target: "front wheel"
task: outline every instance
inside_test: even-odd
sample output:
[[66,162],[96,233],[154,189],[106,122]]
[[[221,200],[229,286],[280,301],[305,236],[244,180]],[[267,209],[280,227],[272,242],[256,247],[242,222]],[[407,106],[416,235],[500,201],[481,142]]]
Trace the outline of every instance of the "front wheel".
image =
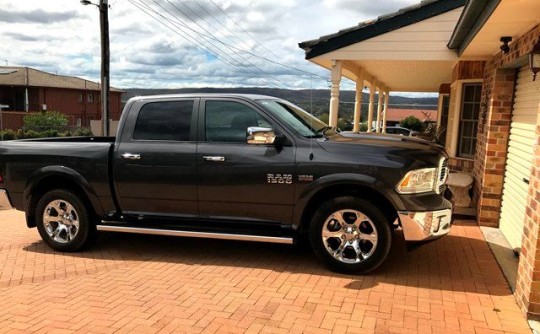
[[345,196],[332,199],[322,204],[313,216],[310,228],[310,238],[314,253],[333,270],[344,273],[352,273],[363,274],[374,270],[384,262],[390,250],[392,239],[390,224],[378,207],[361,198]]
[[52,248],[58,251],[71,252],[79,250],[88,243],[93,232],[93,228],[88,210],[80,198],[71,191],[58,189],[50,191],[44,194],[39,201],[36,207],[36,221],[38,230],[43,240]]

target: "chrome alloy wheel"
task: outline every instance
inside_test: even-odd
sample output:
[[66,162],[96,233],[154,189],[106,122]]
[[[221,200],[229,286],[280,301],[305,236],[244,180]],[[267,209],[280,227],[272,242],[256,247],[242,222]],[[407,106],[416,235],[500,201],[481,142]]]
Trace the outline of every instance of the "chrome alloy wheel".
[[43,214],[43,224],[46,232],[55,242],[64,244],[73,240],[77,235],[79,231],[79,217],[77,212],[72,204],[64,200],[54,200],[47,205]]
[[339,261],[348,264],[352,264],[361,262],[371,257],[376,249],[378,241],[378,235],[374,223],[364,214],[356,210],[348,209],[336,211],[328,217],[323,225],[322,234],[322,240],[326,250],[332,256]]

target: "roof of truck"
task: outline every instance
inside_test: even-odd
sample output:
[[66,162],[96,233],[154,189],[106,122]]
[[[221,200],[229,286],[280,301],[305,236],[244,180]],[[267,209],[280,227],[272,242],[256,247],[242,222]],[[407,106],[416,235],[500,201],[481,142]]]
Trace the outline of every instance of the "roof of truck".
[[271,99],[280,99],[272,96],[253,94],[243,94],[221,93],[186,93],[184,94],[174,94],[156,95],[152,95],[136,96],[131,99],[139,100],[158,99],[179,98],[194,97],[198,98],[213,97],[232,97],[248,99],[252,100]]

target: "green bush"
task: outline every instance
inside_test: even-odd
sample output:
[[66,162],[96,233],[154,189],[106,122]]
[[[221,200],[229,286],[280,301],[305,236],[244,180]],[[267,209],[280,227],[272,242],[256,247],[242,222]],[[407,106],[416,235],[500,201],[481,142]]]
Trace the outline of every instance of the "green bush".
[[28,115],[24,117],[23,122],[25,130],[39,131],[50,130],[60,130],[68,125],[68,118],[64,114],[54,111],[49,111]]
[[408,129],[414,131],[421,132],[424,130],[424,126],[422,122],[417,118],[414,116],[409,116],[400,122],[400,126]]
[[8,129],[9,130],[0,131],[0,138],[3,140],[13,140],[17,139],[17,135],[15,131]]
[[[38,132],[33,130],[29,130],[24,133],[24,138],[27,139],[37,138],[41,138],[41,134]],[[18,138],[21,139],[23,138]]]
[[92,136],[92,133],[90,129],[86,128],[80,128],[75,131],[73,135],[76,136],[84,136],[82,137]]
[[60,138],[61,137],[72,137],[73,135],[71,131],[69,130],[61,133],[59,133]]
[[47,138],[58,137],[59,135],[59,134],[58,130],[52,129],[44,131],[43,131],[40,133],[39,134],[40,137]]
[[359,131],[362,132],[367,132],[368,128],[367,122],[361,122],[359,125]]

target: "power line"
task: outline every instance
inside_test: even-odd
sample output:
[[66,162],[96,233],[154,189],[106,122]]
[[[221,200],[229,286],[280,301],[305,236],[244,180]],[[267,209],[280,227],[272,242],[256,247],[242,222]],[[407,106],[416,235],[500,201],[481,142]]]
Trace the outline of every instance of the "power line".
[[[186,39],[200,48],[204,51],[211,55],[236,68],[250,78],[257,80],[264,85],[268,83],[256,75],[255,76],[247,71],[247,69],[236,64],[234,59],[231,60],[226,57],[219,57],[214,50],[210,49],[203,44],[192,36],[187,33],[180,27],[178,27],[173,21],[172,23],[176,28],[176,29],[163,22],[158,18],[147,11],[150,11],[170,22],[170,20],[154,10],[146,4],[137,2],[134,2],[137,0],[128,0],[130,3],[165,27],[181,37]],[[184,33],[184,34],[179,33],[178,30]]]
[[[190,27],[184,23],[180,21],[177,17],[168,10],[162,6],[158,4],[158,6],[169,13],[169,15],[173,16],[180,25],[198,35],[204,38],[208,41],[208,39],[212,40],[230,49],[233,49],[235,54],[239,52],[248,54],[249,55],[260,59],[270,63],[302,73],[306,76],[315,76],[327,80],[327,77],[321,75],[297,68],[297,67],[279,62],[249,51],[241,49],[233,45],[230,45],[215,37],[207,30],[203,28],[208,34],[202,33]],[[234,23],[239,26],[240,29],[248,34],[258,44],[270,51],[269,49],[259,42],[253,38],[253,36],[247,32],[236,22]],[[170,22],[172,22],[170,19],[165,17],[146,4],[144,4],[146,7]],[[180,10],[183,15],[189,18],[189,16],[184,12]],[[216,6],[230,18],[221,8],[214,3]],[[192,18],[189,19],[199,26]],[[211,13],[210,15],[216,18]],[[174,4],[173,6],[178,9]],[[203,20],[208,23],[204,18]],[[178,27],[180,29],[185,33],[182,29]],[[280,83],[282,82],[276,79]],[[166,1],[170,3],[169,0]],[[279,58],[278,56],[275,57]]]
[[[235,20],[230,16],[219,6],[212,0],[209,0],[212,4],[222,12],[228,18],[240,29],[251,38],[259,45],[265,49],[268,52],[274,56],[274,57],[279,58],[279,56],[278,56],[271,51],[273,50],[271,50],[261,43],[256,39],[247,31]],[[197,2],[196,0],[194,1]]]
[[[232,52],[238,56],[243,60],[255,68],[285,87],[288,87],[278,79],[261,68],[234,50],[236,49],[220,40],[214,38],[214,40],[221,44]],[[169,4],[175,8],[186,17],[196,25],[208,34],[211,35],[213,34],[205,28],[200,24],[193,18],[180,8],[175,5],[170,1],[166,0]],[[176,16],[169,11],[154,0],[151,0],[160,7],[168,12],[172,16],[179,20]],[[181,4],[193,13],[194,13],[189,7],[182,2],[179,3]]]

